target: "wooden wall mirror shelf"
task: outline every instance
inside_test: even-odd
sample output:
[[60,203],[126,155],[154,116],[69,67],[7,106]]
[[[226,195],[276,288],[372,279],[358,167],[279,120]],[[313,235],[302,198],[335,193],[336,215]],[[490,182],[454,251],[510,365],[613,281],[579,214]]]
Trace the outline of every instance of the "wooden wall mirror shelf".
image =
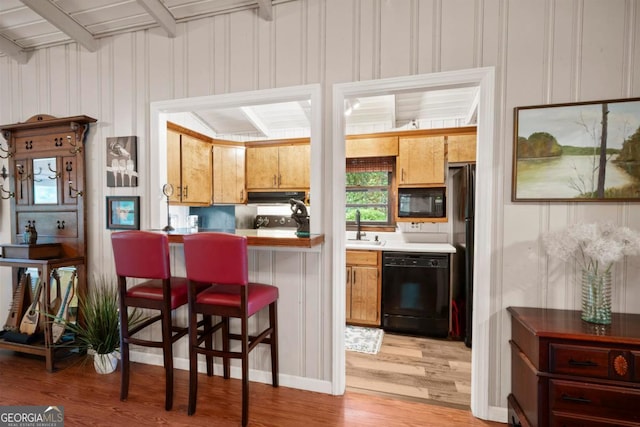
[[[7,159],[8,171],[3,167],[0,176],[0,198],[9,200],[11,211],[11,242],[3,243],[0,266],[12,268],[12,293],[14,299],[7,317],[7,323],[0,333],[0,347],[20,352],[44,356],[46,369],[53,372],[56,347],[52,341],[51,322],[41,322],[29,338],[12,340],[7,338],[8,332],[25,335],[23,331],[18,330],[15,319],[25,317],[29,310],[28,304],[17,304],[25,299],[51,311],[60,297],[58,284],[52,296],[51,284],[56,283],[57,271],[75,269],[77,277],[69,283],[76,285],[74,293],[82,297],[87,291],[85,260],[87,240],[86,215],[84,200],[86,179],[85,174],[85,141],[90,125],[97,120],[84,115],[60,118],[40,113],[23,122],[0,126],[5,142],[0,144],[0,157]],[[21,286],[21,278],[31,272],[41,279],[42,286]],[[35,242],[25,242],[24,226],[36,226],[37,238]],[[77,320],[81,321],[83,314],[77,311]],[[20,306],[20,314],[14,311]]]

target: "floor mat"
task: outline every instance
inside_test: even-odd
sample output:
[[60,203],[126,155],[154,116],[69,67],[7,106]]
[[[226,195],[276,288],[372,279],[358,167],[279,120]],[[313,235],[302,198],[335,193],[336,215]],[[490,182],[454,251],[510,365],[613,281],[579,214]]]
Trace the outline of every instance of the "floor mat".
[[345,331],[345,349],[348,351],[353,351],[371,354],[376,354],[379,352],[384,333],[383,329],[362,327],[347,325]]

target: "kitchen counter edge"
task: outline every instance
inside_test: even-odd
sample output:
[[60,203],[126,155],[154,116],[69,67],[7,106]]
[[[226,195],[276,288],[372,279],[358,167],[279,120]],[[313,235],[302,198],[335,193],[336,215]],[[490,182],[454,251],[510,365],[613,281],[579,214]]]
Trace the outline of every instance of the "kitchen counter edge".
[[[253,235],[242,230],[236,230],[234,234],[245,236],[247,237],[248,246],[292,247],[305,248],[310,248],[321,245],[324,241],[324,234],[314,234],[309,237],[297,237],[293,231],[290,236],[282,233],[275,233],[271,236],[267,235]],[[193,233],[180,233],[172,232],[168,234],[169,239],[169,243],[183,244],[183,236]],[[206,230],[202,230],[201,232],[206,232]]]
[[451,254],[456,253],[456,249],[453,245],[446,243],[413,243],[390,241],[388,241],[381,245],[367,244],[351,244],[347,242],[345,245],[345,250],[371,250],[389,252],[411,252],[434,253],[447,253]]

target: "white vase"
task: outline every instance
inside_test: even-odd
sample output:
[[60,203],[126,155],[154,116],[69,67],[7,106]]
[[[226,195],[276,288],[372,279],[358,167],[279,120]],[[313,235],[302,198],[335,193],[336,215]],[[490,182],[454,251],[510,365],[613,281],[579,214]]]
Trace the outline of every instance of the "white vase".
[[117,352],[113,351],[115,352],[104,354],[94,353],[94,368],[98,374],[108,374],[114,372],[117,366],[118,361]]

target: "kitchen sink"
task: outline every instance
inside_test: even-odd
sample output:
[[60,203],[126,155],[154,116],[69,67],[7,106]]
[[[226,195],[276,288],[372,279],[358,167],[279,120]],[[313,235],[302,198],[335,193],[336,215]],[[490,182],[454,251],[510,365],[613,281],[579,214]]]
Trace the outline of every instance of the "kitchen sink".
[[385,244],[384,243],[384,242],[380,240],[367,240],[363,239],[359,240],[355,239],[347,239],[346,244],[349,245],[373,245],[377,246]]

